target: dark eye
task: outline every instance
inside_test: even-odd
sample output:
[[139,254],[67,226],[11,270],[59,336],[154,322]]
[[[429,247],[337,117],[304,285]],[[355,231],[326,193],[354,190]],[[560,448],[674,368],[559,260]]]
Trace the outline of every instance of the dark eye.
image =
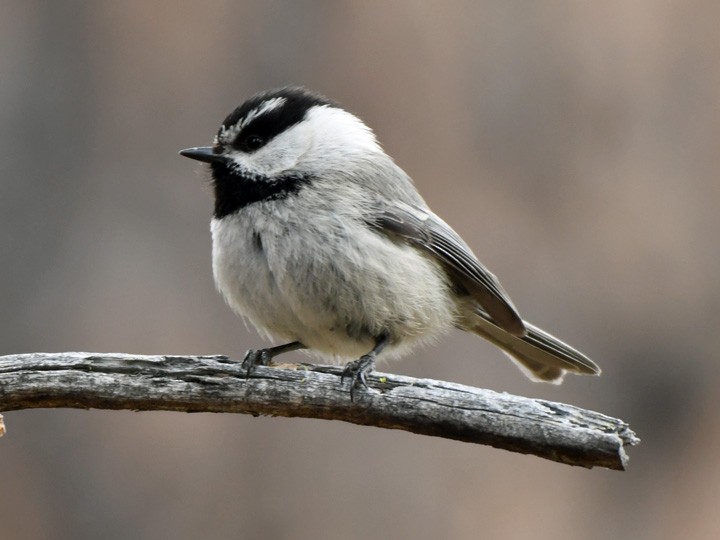
[[248,135],[244,141],[244,145],[249,151],[253,151],[258,149],[263,146],[265,142],[264,138],[258,135]]

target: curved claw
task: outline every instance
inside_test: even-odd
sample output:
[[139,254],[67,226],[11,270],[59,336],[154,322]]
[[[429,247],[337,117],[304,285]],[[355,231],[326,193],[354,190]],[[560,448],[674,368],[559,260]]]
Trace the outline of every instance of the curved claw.
[[367,381],[367,375],[375,369],[375,360],[376,354],[372,352],[356,360],[350,362],[346,365],[341,377],[341,384],[343,384],[346,377],[350,378],[350,400],[354,402],[354,394],[355,388],[361,385],[370,391]]

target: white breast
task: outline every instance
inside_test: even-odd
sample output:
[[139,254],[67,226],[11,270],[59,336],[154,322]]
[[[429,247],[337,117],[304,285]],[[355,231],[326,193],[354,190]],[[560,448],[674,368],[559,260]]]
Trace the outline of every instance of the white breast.
[[[415,344],[431,339],[451,328],[456,318],[456,308],[444,274],[435,262],[408,245],[396,243],[373,231],[353,216],[320,208],[317,201],[302,192],[291,200],[263,202],[246,207],[240,213],[212,222],[214,276],[217,286],[232,309],[252,322],[261,333],[284,342],[299,341],[328,359],[356,358],[368,352],[374,344],[374,338],[386,331],[394,341],[382,356],[398,356]],[[312,216],[310,220],[300,221],[297,215]],[[315,212],[299,208],[306,204]],[[266,205],[275,205],[272,213]]]

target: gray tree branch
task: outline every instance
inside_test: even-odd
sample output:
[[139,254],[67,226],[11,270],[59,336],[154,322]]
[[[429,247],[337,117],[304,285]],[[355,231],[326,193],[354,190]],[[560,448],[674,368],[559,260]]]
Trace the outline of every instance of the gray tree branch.
[[415,433],[489,445],[498,448],[537,456],[562,463],[590,468],[597,466],[624,471],[628,459],[624,447],[638,444],[639,440],[625,422],[591,411],[564,404],[510,395],[446,382],[379,373],[375,372],[368,379],[372,391],[357,390],[355,403],[350,400],[347,381],[340,385],[341,367],[303,365],[258,367],[248,379],[238,363],[222,356],[153,356],[72,352],[52,354],[43,353],[0,356],[0,411],[36,408],[81,408],[243,413],[247,414],[328,419],[409,431]]

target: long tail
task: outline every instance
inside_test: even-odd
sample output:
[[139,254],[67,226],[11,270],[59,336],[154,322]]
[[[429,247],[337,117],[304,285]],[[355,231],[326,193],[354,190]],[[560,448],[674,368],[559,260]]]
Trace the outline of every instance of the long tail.
[[525,321],[527,331],[526,335],[521,337],[515,336],[503,330],[494,324],[488,314],[481,310],[475,310],[478,316],[474,321],[474,325],[471,330],[501,348],[520,368],[530,379],[536,381],[560,384],[566,372],[570,372],[578,374],[599,375],[602,371],[594,362],[578,351],[544,331]]

